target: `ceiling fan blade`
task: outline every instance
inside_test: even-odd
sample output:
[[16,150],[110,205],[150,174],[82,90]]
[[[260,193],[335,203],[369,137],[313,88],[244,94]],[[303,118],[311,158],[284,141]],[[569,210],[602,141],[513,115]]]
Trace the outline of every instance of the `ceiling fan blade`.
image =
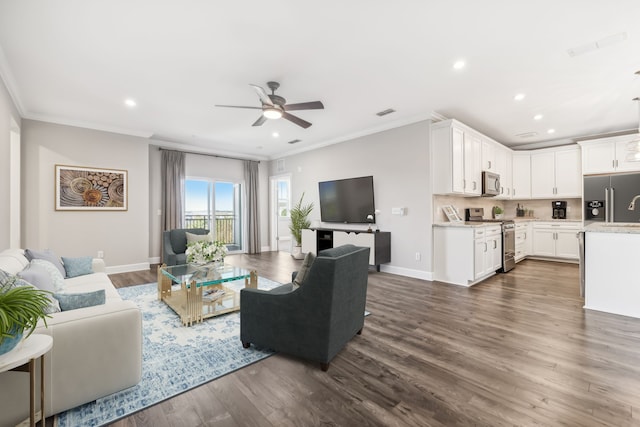
[[267,118],[263,115],[262,115],[251,125],[254,126],[261,126],[265,121],[266,123]]
[[292,104],[288,104],[284,106],[284,111],[305,110],[320,109],[324,109],[324,105],[319,101],[315,101],[313,102],[309,102]]
[[283,112],[282,118],[286,119],[306,129],[312,125],[311,123],[304,120],[296,116],[290,114],[286,112]]
[[262,103],[268,105],[273,106],[273,103],[263,88],[259,86],[252,84],[249,85],[254,88],[258,95]]
[[244,106],[226,105],[215,105],[215,107],[216,107],[236,108],[253,109],[262,109],[262,107]]

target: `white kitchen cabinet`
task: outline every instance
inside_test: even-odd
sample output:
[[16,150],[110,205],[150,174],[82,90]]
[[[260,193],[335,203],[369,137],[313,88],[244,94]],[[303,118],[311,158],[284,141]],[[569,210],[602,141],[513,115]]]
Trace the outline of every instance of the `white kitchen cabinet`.
[[468,195],[475,195],[480,196],[482,193],[482,188],[481,151],[481,138],[474,132],[464,132],[464,192]]
[[512,177],[512,151],[505,147],[499,146],[495,148],[495,158],[496,168],[495,172],[500,175],[500,185],[501,183],[500,194],[495,198],[500,199],[511,199],[513,194]]
[[461,123],[454,120],[442,121],[431,125],[431,162],[433,189],[433,194],[451,194],[469,196],[481,196],[482,146],[482,138],[479,133]]
[[520,222],[516,223],[515,240],[515,261],[518,262],[525,258],[527,256],[531,254],[532,248],[532,242],[531,223],[527,221],[528,222]]
[[531,154],[528,152],[525,153],[513,152],[512,159],[512,198],[519,199],[527,199],[531,198]]
[[502,267],[502,226],[487,226],[485,230],[486,236],[486,242],[487,252],[485,260],[485,274],[490,274],[494,273]]
[[476,280],[494,273],[502,267],[502,233],[501,226],[488,226],[475,229],[474,238],[474,277]]
[[531,153],[531,198],[581,197],[582,189],[582,182],[580,148],[576,146],[567,148],[563,147],[556,149],[546,149]]
[[635,171],[640,171],[640,162],[629,162],[624,159],[628,153],[627,146],[628,142],[637,138],[637,134],[620,136],[583,141],[579,143],[582,149],[582,171],[584,175],[604,173],[609,173]]
[[577,234],[580,229],[580,223],[564,223],[560,224],[556,223],[546,223],[541,222],[533,224],[533,246],[532,255],[554,258],[575,259],[579,259],[579,250]]
[[486,138],[482,138],[481,149],[481,159],[482,157],[481,170],[484,171],[488,171],[496,173],[496,152],[499,148],[498,144],[491,140]]
[[494,274],[502,265],[501,253],[502,249],[501,242],[501,229],[500,225],[482,226],[448,225],[434,225],[434,271],[433,276],[434,280],[464,286],[471,286]]

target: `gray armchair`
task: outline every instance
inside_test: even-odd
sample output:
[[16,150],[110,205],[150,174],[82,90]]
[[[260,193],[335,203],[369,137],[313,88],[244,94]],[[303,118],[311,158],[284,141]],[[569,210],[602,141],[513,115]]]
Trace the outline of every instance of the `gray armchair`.
[[186,264],[186,255],[185,253],[187,244],[186,231],[193,234],[204,235],[209,234],[209,230],[198,228],[192,229],[176,229],[163,232],[163,260],[162,262],[168,266],[175,265]]
[[257,346],[289,354],[320,363],[323,371],[327,370],[330,362],[346,343],[363,329],[367,287],[370,249],[351,245],[346,245],[322,251],[312,264],[303,284],[293,291],[293,284],[283,285],[270,291],[246,288],[241,290],[241,332],[240,337],[244,347],[248,348],[251,343]]

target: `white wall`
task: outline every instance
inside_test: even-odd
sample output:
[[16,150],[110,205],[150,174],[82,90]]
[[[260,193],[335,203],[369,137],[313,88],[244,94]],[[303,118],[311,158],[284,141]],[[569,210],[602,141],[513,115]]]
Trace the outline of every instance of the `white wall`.
[[[149,169],[148,141],[142,138],[23,119],[22,128],[22,170],[23,190],[22,239],[24,247],[37,249],[50,248],[60,256],[96,256],[99,250],[104,251],[106,266],[118,266],[120,271],[148,268],[149,242]],[[56,164],[128,170],[128,210],[115,212],[101,211],[55,211],[54,173]]]
[[[10,189],[12,185],[10,160],[12,156],[10,148],[11,144],[11,139],[10,135],[12,131],[19,133],[20,131],[21,119],[15,106],[1,78],[0,80],[0,200],[7,201],[12,200]],[[10,217],[11,207],[10,203],[0,203],[0,250],[6,248],[10,247]]]
[[[185,173],[187,177],[198,178],[206,178],[216,180],[240,183],[244,185],[244,161],[207,155],[187,154],[185,160]],[[157,211],[162,208],[161,203],[160,173],[161,155],[158,146],[150,145],[149,153],[150,199],[150,209],[151,213],[150,226],[149,255],[152,262],[160,262],[161,252],[161,238],[162,226],[160,217],[157,215]],[[264,250],[268,250],[268,168],[263,161],[259,166],[260,176],[259,190],[260,194],[261,242]]]
[[[383,271],[427,279],[432,275],[432,200],[429,167],[429,120],[409,125],[284,158],[285,171],[276,171],[277,160],[270,163],[270,175],[291,173],[292,189],[292,201],[296,203],[305,191],[305,201],[314,203],[315,208],[310,216],[311,220],[320,220],[318,182],[322,181],[373,175],[375,204],[381,212],[376,219],[379,230],[391,232],[391,263],[381,267]],[[328,227],[343,229],[366,229],[366,226],[349,226],[338,224],[322,224]],[[403,207],[407,209],[407,216],[391,215],[392,207]],[[416,260],[416,253],[420,253],[420,260]]]

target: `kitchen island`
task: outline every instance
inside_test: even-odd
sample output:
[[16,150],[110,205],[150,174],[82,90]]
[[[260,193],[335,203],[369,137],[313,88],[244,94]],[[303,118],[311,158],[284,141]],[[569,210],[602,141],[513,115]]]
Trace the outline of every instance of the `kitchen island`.
[[585,304],[584,308],[633,317],[640,318],[640,224],[631,224],[617,223],[611,224],[597,223],[585,227]]

